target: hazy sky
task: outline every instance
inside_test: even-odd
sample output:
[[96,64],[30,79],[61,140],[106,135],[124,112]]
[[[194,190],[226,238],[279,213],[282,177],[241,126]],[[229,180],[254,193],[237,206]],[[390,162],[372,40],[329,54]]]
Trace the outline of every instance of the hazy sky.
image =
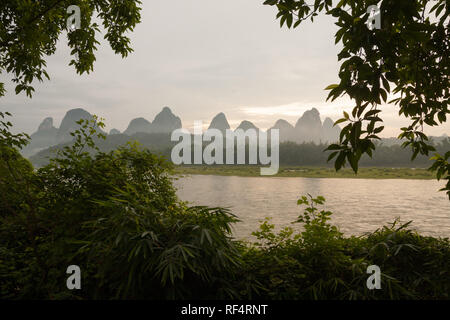
[[[125,59],[115,55],[104,41],[97,53],[97,60],[93,74],[80,76],[68,65],[69,59],[65,34],[61,39],[57,54],[48,59],[48,69],[51,80],[35,86],[36,92],[31,100],[23,94],[16,97],[13,86],[5,75],[1,75],[8,90],[6,97],[0,99],[0,109],[14,113],[15,131],[34,132],[45,117],[52,116],[57,127],[68,109],[81,107],[92,113],[106,118],[107,129],[116,128],[123,131],[134,117],[143,117],[151,121],[164,106],[169,106],[175,114],[181,117],[184,127],[190,128],[195,120],[201,120],[207,123],[219,112],[225,113],[232,127],[236,127],[241,120],[250,120],[261,128],[270,128],[278,118],[283,118],[294,124],[305,110],[316,107],[323,117],[328,116],[337,119],[344,109],[350,109],[351,103],[345,99],[326,104],[327,91],[323,89],[330,84],[338,82],[338,68],[337,55],[339,48],[335,46],[333,38],[336,28],[329,17],[319,17],[312,25],[309,21],[296,30],[280,29],[274,8],[262,5],[263,0],[152,0],[143,3],[142,22],[131,35],[134,53]],[[399,118],[395,106],[384,106],[383,113],[386,129],[383,136],[397,136],[401,127],[409,122]],[[450,134],[450,123],[426,131],[432,135]]]

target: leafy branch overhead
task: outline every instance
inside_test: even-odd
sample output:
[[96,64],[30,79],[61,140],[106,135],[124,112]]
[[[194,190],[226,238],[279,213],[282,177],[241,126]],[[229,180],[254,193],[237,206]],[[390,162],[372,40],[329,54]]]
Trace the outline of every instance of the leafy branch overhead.
[[[334,159],[337,171],[348,162],[356,173],[358,169],[358,163],[364,153],[371,157],[375,148],[374,141],[383,130],[380,105],[389,103],[398,106],[399,115],[403,116],[410,120],[410,125],[401,129],[400,139],[404,139],[403,147],[412,147],[412,161],[419,154],[426,155],[435,150],[424,132],[426,126],[436,126],[445,123],[449,114],[450,88],[450,30],[448,26],[450,18],[450,2],[443,0],[342,0],[338,2],[330,0],[317,0],[308,2],[304,0],[266,0],[264,4],[277,7],[277,16],[281,26],[285,25],[289,28],[296,28],[306,20],[312,20],[320,13],[334,17],[339,30],[335,33],[335,43],[343,45],[338,57],[341,64],[338,74],[340,82],[326,87],[329,91],[328,100],[332,101],[344,95],[350,97],[355,104],[351,114],[344,112],[344,117],[335,123],[347,123],[342,131],[339,142],[326,149],[331,152],[329,160]],[[380,8],[381,28],[369,30],[368,23],[371,19],[368,8],[374,5]],[[443,160],[429,169],[439,172],[439,178],[445,175],[450,184],[450,174],[447,161]],[[435,159],[446,159],[437,154]],[[450,185],[447,189],[450,197]]]
[[[61,0],[33,1],[11,0],[1,0],[0,5],[0,74],[5,72],[11,74],[16,85],[15,90],[17,94],[24,91],[30,98],[34,90],[32,84],[34,80],[42,81],[50,78],[46,70],[46,57],[53,55],[56,51],[57,43],[62,33],[67,32],[67,44],[71,50],[71,59],[68,65],[73,65],[78,74],[88,73],[93,71],[97,46],[101,43],[96,39],[101,31],[115,53],[125,57],[134,50],[130,47],[130,40],[126,33],[133,31],[134,27],[140,22],[141,1],[137,0]],[[67,21],[70,16],[67,12],[67,8],[73,5],[78,6],[80,10],[80,28],[76,30],[67,30]],[[0,97],[5,94],[4,83],[0,82]]]

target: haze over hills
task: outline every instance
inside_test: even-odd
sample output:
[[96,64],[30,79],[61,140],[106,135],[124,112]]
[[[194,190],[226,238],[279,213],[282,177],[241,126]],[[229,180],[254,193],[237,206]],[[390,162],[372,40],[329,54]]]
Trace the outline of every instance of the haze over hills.
[[130,123],[128,127],[123,133],[127,135],[132,135],[136,133],[170,133],[173,131],[182,127],[182,123],[180,118],[172,113],[171,109],[168,107],[164,107],[161,112],[157,114],[152,123],[143,118],[139,118],[133,119]]
[[230,126],[224,113],[220,112],[222,113],[217,114],[212,120],[208,129],[217,129],[223,132],[228,129],[230,129]]
[[[322,143],[333,142],[337,140],[339,135],[340,130],[337,126],[333,128],[333,121],[327,117],[322,126],[319,111],[314,108],[305,112],[294,127],[285,120],[279,119],[271,129],[280,129],[280,142],[290,141],[299,143],[306,142]],[[80,119],[92,119],[92,115],[84,109],[79,108],[68,111],[63,119],[59,128],[56,128],[53,124],[53,118],[49,117],[45,119],[40,125],[37,131],[31,135],[31,142],[23,151],[23,155],[30,156],[46,148],[71,141],[70,132],[76,130],[77,126],[76,122]],[[152,123],[143,117],[132,119],[123,134],[129,136],[141,133],[151,134],[170,133],[176,129],[182,128],[182,122],[180,118],[174,114],[169,107],[164,107],[161,112],[157,114]],[[225,114],[221,112],[214,117],[211,122],[209,128],[213,128],[225,132],[230,126]],[[249,129],[261,130],[249,120],[243,120],[236,129],[242,129],[245,131]],[[115,135],[122,133],[116,129],[112,129],[109,135]]]
[[[337,141],[341,130],[339,126],[334,126],[334,121],[328,117],[322,122],[319,112],[315,107],[303,113],[296,123],[295,126],[283,119],[276,120],[275,125],[268,130],[278,129],[280,136],[280,142],[310,143],[321,144],[333,143]],[[75,123],[80,119],[92,119],[92,115],[87,111],[80,108],[68,110],[58,129],[53,123],[53,118],[49,117],[45,118],[39,126],[37,131],[31,135],[31,142],[27,147],[22,150],[23,156],[29,157],[44,149],[60,144],[68,143],[73,139],[70,133],[79,126]],[[129,136],[138,136],[144,134],[160,135],[166,137],[165,140],[170,139],[170,133],[176,129],[182,128],[182,122],[180,118],[174,114],[169,107],[164,107],[161,112],[157,114],[152,122],[149,121],[144,118],[136,118],[131,120],[126,130],[122,133],[116,129],[111,129],[109,135],[117,135],[116,140],[127,140]],[[221,112],[212,119],[208,129],[217,129],[223,132],[231,128],[225,114]],[[244,119],[235,130],[240,129],[246,130],[253,129],[259,131],[261,130],[250,121]],[[387,145],[400,144],[400,140],[393,138],[381,140]],[[433,139],[438,142],[445,137]]]
[[[77,120],[84,119],[90,120],[94,117],[87,111],[80,108],[69,110],[64,117],[59,128],[54,127],[53,122],[53,118],[49,117],[44,119],[39,126],[37,131],[30,136],[31,140],[30,144],[22,150],[23,154],[28,157],[33,155],[42,150],[59,144],[63,144],[71,141],[73,137],[69,134],[78,128]],[[169,133],[176,129],[181,128],[181,121],[179,117],[175,116],[169,108],[165,107],[155,118],[152,123],[143,118],[137,118],[132,120],[123,134],[130,136],[139,133]],[[117,129],[112,129],[109,134],[115,135],[122,133]],[[101,129],[97,128],[100,131],[104,133]]]
[[[326,118],[322,124],[319,111],[315,108],[307,111],[298,119],[295,127],[284,119],[277,120],[273,127],[268,130],[278,129],[280,134],[280,142],[285,142],[289,141],[298,143],[311,142],[319,144],[320,143],[331,143],[338,140],[340,132],[339,126],[333,127],[334,123],[330,118]],[[214,117],[209,127],[223,131],[230,128],[228,121],[223,113],[220,113]],[[236,129],[241,129],[245,131],[249,129],[261,130],[249,120],[243,120]]]
[[41,150],[57,144],[58,128],[54,127],[53,122],[53,118],[49,117],[45,118],[39,126],[37,131],[30,136],[32,142],[22,150],[24,155],[31,155]]
[[236,130],[240,129],[246,131],[250,129],[253,129],[257,131],[261,130],[252,123],[252,122],[245,120],[243,121],[242,121],[236,129]]
[[[68,111],[62,120],[59,128],[54,127],[52,117],[45,118],[39,126],[37,131],[30,136],[31,140],[30,144],[25,147],[22,152],[25,156],[29,156],[49,147],[59,144],[71,141],[72,137],[69,133],[76,130],[79,126],[76,122],[82,119],[90,120],[93,116],[88,112],[80,107],[76,109],[72,109]],[[96,129],[103,132],[98,126]]]
[[339,126],[334,126],[334,121],[327,117],[322,124],[319,111],[315,107],[305,112],[298,120],[295,126],[283,119],[278,120],[271,129],[280,129],[280,141],[285,142],[289,141],[298,143],[311,142],[318,144],[323,143],[332,143],[337,141],[341,130]]

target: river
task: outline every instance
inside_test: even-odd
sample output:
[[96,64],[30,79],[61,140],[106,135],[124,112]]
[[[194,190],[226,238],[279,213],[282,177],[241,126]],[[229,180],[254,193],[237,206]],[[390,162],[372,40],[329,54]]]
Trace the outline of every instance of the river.
[[369,179],[353,179],[246,177],[202,175],[192,175],[175,181],[177,193],[181,200],[188,201],[193,205],[221,206],[230,208],[241,221],[234,226],[234,237],[241,239],[249,239],[252,231],[257,229],[261,220],[269,216],[278,228],[291,225],[301,211],[297,204],[297,198],[308,193],[314,196],[321,195],[327,199],[324,208],[333,212],[332,221],[345,235],[360,235],[366,232],[371,232],[399,217],[403,223],[413,219],[412,227],[424,235],[450,237],[450,202],[445,193],[437,191],[445,184],[434,180],[418,180],[396,179],[387,180]]

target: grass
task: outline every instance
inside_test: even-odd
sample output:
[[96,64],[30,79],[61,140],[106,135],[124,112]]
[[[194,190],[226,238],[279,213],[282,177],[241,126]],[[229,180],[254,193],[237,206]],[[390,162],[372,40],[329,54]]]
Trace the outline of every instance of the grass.
[[[333,168],[315,167],[285,166],[280,168],[278,174],[273,176],[264,176],[267,177],[295,177],[318,178],[350,178],[373,179],[417,179],[426,180],[435,179],[434,174],[426,169],[422,168],[394,168],[372,167],[360,168],[357,175],[350,168],[346,168],[336,172]],[[260,177],[260,166],[242,165],[215,165],[211,166],[203,165],[195,166],[176,166],[174,171],[178,174],[187,175],[207,175],[230,176],[255,177]]]

